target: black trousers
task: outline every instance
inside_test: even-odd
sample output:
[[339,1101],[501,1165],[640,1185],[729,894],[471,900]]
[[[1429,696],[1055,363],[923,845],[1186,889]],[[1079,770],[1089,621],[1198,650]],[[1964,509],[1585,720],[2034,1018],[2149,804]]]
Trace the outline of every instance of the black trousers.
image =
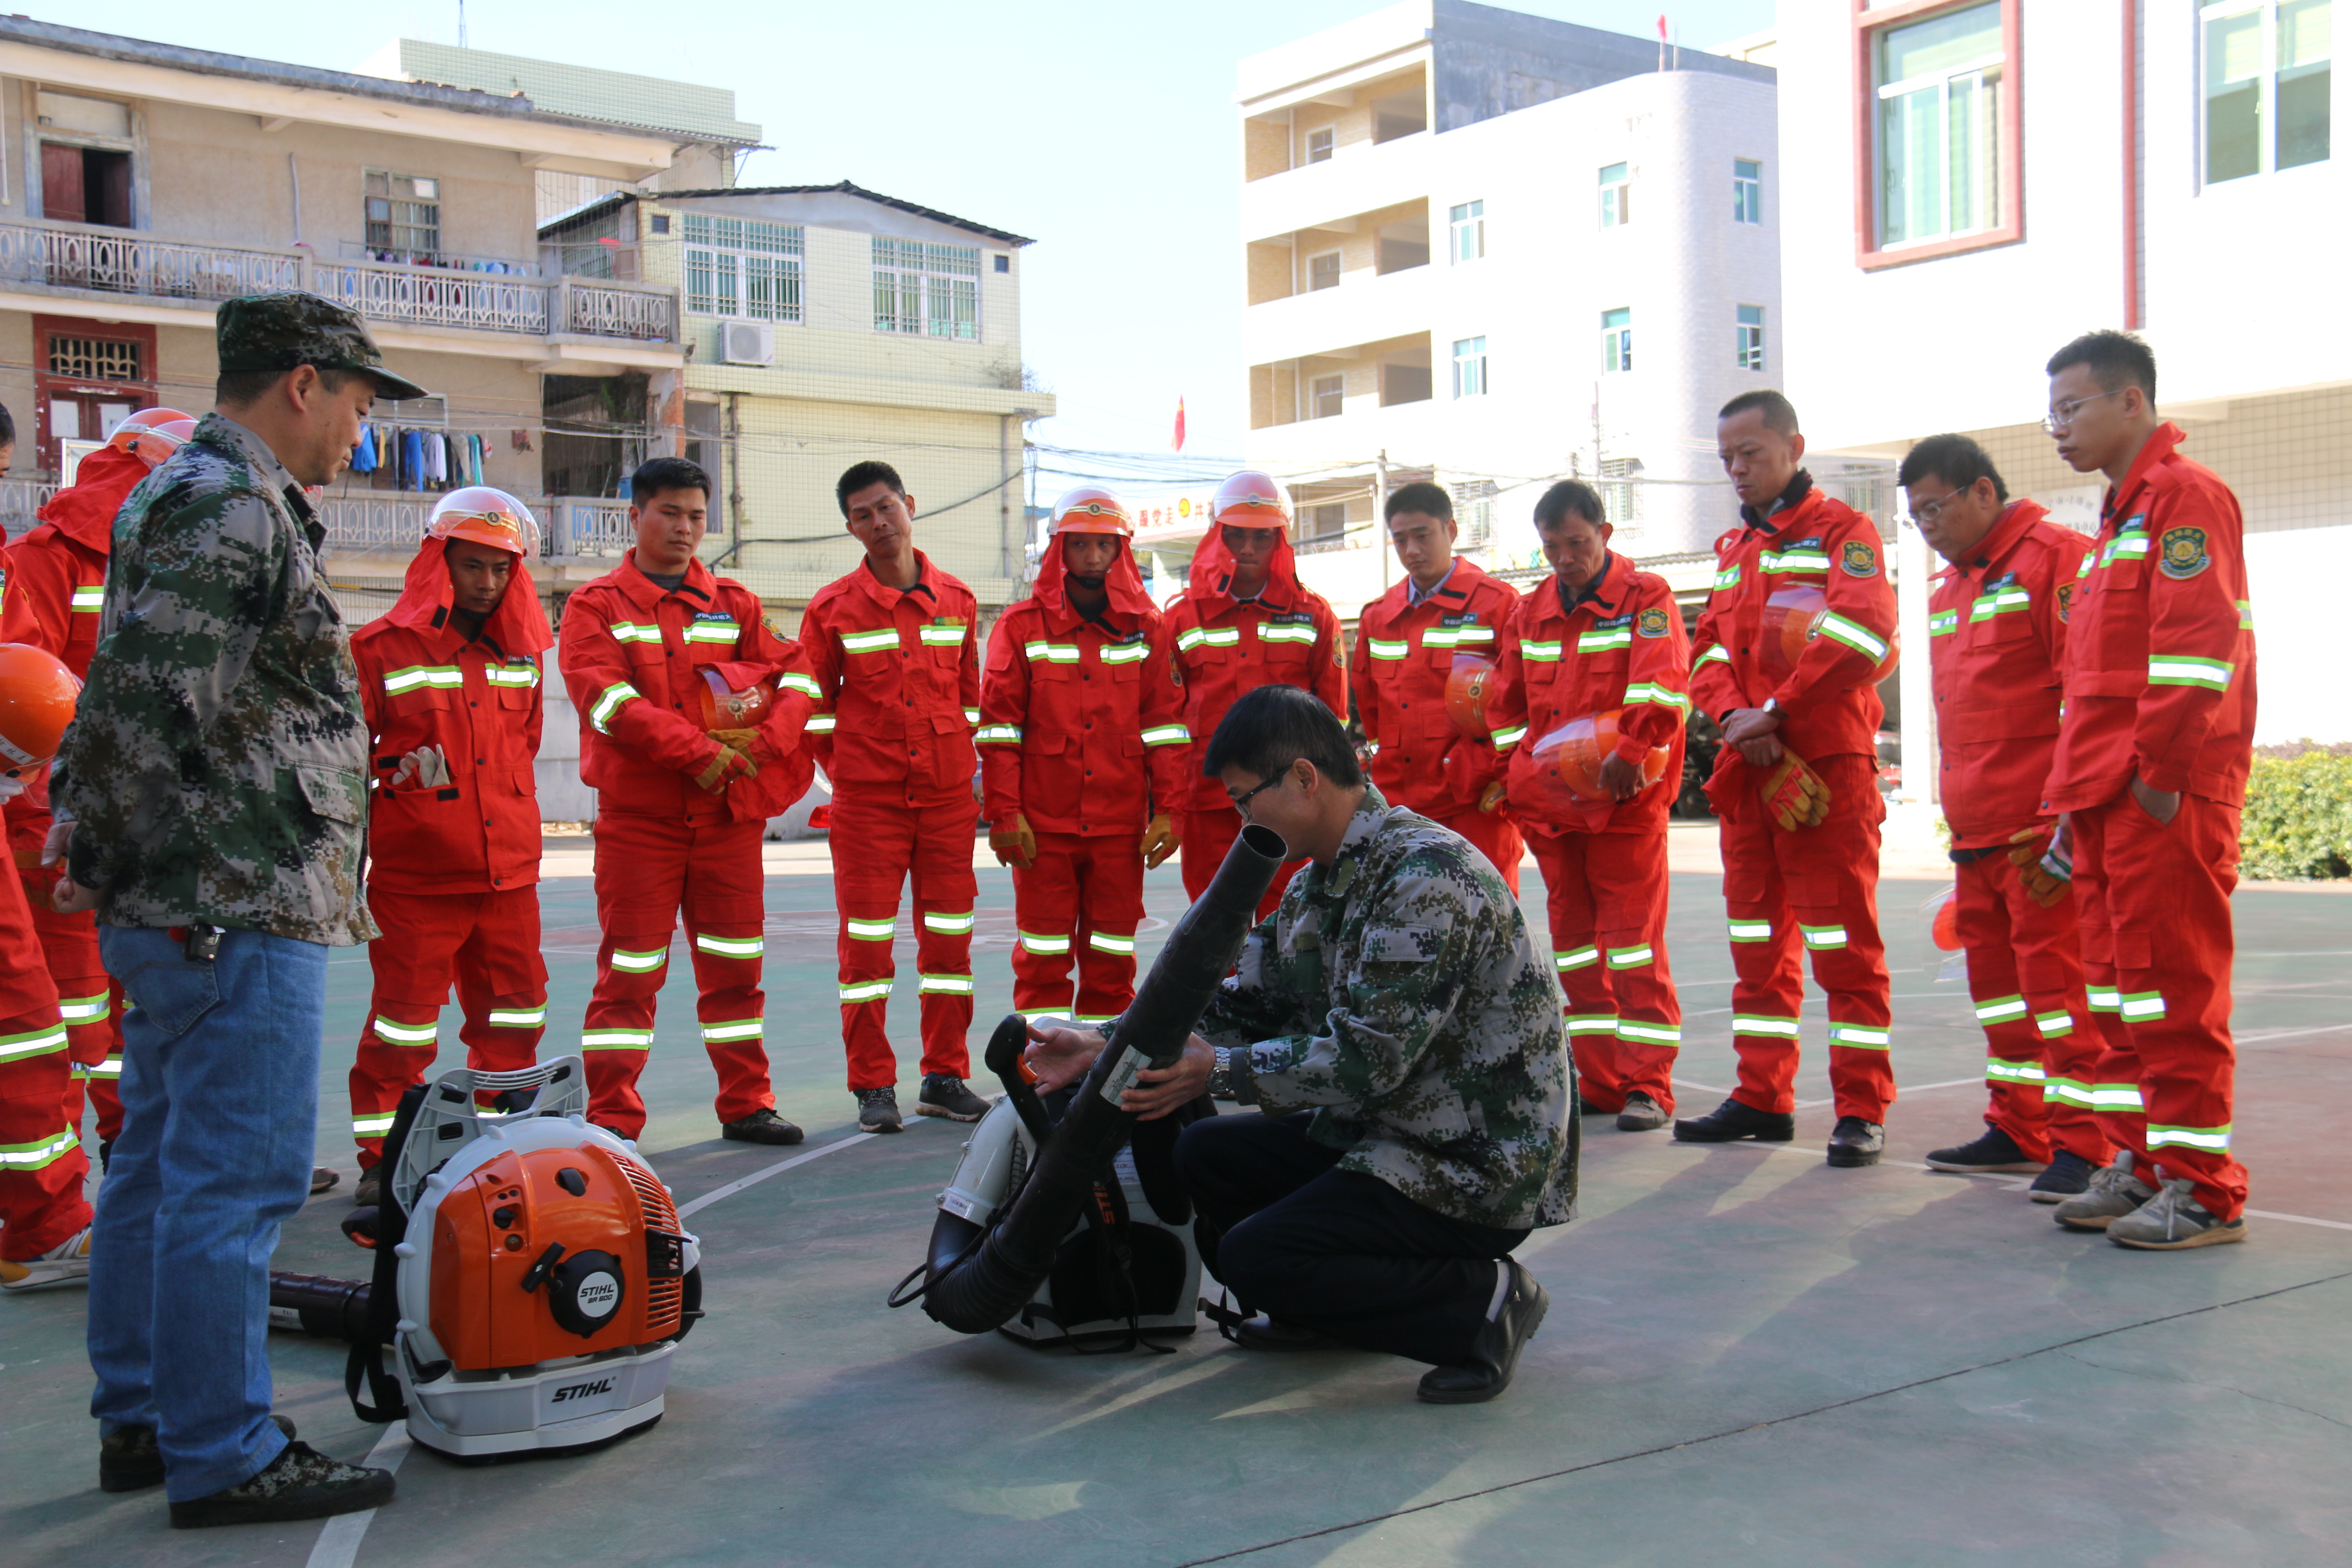
[[1376,1177],[1334,1169],[1342,1154],[1307,1137],[1312,1111],[1277,1118],[1248,1113],[1222,1115],[1194,1122],[1177,1140],[1173,1163],[1204,1219],[1220,1233],[1207,1259],[1213,1272],[1253,1310],[1349,1344],[1437,1365],[1463,1364],[1496,1294],[1499,1259],[1523,1242],[1529,1231],[1460,1222],[1416,1203]]

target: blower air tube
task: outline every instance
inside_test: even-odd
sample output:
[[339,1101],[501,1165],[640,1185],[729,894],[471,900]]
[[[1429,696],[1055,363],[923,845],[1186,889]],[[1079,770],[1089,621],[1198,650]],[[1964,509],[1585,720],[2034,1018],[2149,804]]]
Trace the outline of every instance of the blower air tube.
[[[1000,1223],[974,1246],[977,1227],[943,1211],[934,1230],[922,1302],[926,1314],[958,1333],[985,1333],[1008,1321],[1048,1278],[1062,1240],[1078,1217],[1088,1193],[1135,1121],[1117,1101],[1138,1070],[1174,1064],[1217,988],[1233,968],[1261,899],[1288,852],[1280,836],[1253,824],[1237,837],[1211,884],[1178,922],[1058,1125],[1041,1142],[1034,1170]],[[1018,1039],[1010,1018],[991,1042],[987,1063],[1010,1081],[1018,1075],[1009,1046]]]

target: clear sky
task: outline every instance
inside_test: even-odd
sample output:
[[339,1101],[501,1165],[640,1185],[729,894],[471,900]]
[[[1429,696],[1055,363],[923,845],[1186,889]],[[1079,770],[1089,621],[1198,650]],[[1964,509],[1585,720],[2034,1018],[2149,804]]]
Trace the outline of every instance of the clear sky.
[[[470,47],[733,88],[740,118],[761,123],[775,150],[752,155],[744,184],[856,184],[1035,238],[1024,262],[1024,357],[1060,400],[1061,416],[1035,426],[1035,439],[1064,448],[1167,454],[1177,397],[1187,401],[1190,463],[1147,466],[1202,473],[1239,454],[1245,416],[1244,367],[1239,363],[1238,123],[1232,100],[1239,59],[1378,8],[1377,0],[1206,0],[1148,6],[1119,0],[981,5],[905,0],[887,5],[788,3],[686,8],[607,0],[468,0],[466,40]],[[457,43],[457,2],[326,5],[266,0],[190,7],[184,0],[115,0],[100,8],[30,5],[37,18],[176,44],[334,68],[354,68],[394,36]],[[1771,26],[1774,0],[1523,0],[1509,8],[1651,37],[1662,9],[1683,44],[1698,47]]]

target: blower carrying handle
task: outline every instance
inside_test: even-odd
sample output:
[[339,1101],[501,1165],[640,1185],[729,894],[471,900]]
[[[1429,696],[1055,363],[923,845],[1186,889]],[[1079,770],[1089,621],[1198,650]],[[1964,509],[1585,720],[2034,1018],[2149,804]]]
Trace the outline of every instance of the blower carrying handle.
[[1050,1133],[1051,1121],[1035,1089],[1036,1074],[1024,1058],[1028,1037],[1026,1021],[1021,1014],[1007,1015],[992,1032],[983,1057],[984,1065],[996,1076],[1034,1142],[1042,1143]]

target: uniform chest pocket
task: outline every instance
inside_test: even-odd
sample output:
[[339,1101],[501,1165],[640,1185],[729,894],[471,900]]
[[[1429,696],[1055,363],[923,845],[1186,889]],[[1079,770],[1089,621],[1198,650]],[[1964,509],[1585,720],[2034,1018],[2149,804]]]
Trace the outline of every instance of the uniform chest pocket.
[[1436,956],[1440,942],[1440,933],[1429,927],[1402,926],[1367,929],[1360,949],[1360,962],[1366,965],[1381,964],[1420,964]]
[[503,710],[527,710],[531,705],[535,691],[531,685],[518,682],[513,684],[500,683],[494,687],[498,706]]
[[1140,658],[1113,661],[1107,658],[1105,661],[1111,680],[1115,683],[1130,685],[1140,680],[1144,666],[1144,659]]
[[[445,684],[433,683],[439,672],[420,669],[391,672],[384,679],[384,710],[392,720],[408,720],[449,709],[459,681],[453,678]],[[455,669],[446,672],[450,678],[457,677]]]

